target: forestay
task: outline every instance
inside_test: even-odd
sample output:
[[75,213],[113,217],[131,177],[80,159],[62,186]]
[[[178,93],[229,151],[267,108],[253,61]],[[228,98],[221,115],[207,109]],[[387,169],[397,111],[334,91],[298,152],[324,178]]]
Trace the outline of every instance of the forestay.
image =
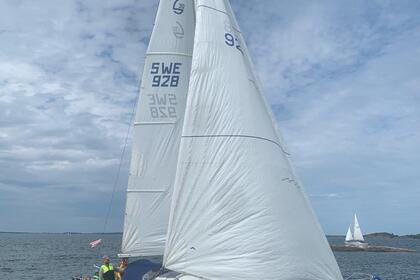
[[228,2],[221,0],[196,0],[197,21],[195,33],[193,58],[186,110],[172,204],[164,262],[165,268],[206,279],[342,279],[339,269],[321,228],[302,189],[294,175],[268,109],[255,81],[243,39],[237,27]]
[[163,255],[169,215],[169,211],[183,119],[190,71],[195,21],[194,16],[194,8],[192,0],[161,0],[159,5],[154,27],[146,57],[139,100],[134,127],[133,145],[128,186],[122,248],[122,255],[131,256],[144,256]]

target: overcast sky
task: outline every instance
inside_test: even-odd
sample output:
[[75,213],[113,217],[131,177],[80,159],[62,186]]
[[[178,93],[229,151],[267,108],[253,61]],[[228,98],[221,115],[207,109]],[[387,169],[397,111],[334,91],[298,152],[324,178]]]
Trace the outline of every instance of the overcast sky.
[[[400,233],[420,233],[420,1],[325,1],[231,0],[268,99],[293,156],[295,166],[326,234],[344,234],[354,212],[358,213],[364,232],[387,231]],[[71,231],[102,232],[123,146],[137,94],[147,45],[158,1],[124,0],[37,0],[0,0],[0,231]],[[129,153],[125,153],[107,231],[121,231],[124,202],[124,189],[127,181]]]

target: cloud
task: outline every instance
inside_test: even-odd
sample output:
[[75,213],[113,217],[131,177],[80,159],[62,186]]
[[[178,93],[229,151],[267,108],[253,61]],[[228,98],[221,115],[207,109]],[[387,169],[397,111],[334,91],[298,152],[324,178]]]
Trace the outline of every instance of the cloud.
[[[8,193],[0,199],[0,210],[21,208],[13,218],[6,216],[0,230],[39,230],[43,231],[82,230],[90,226],[80,223],[66,226],[64,220],[41,227],[26,216],[33,211],[44,217],[51,217],[75,207],[64,203],[70,199],[77,205],[74,192],[80,192],[86,204],[81,205],[82,209],[91,209],[90,203],[99,208],[108,203],[119,162],[120,155],[137,96],[140,72],[147,41],[153,21],[153,14],[157,3],[141,3],[137,1],[116,1],[105,3],[101,1],[65,1],[59,4],[55,1],[43,1],[42,5],[28,1],[1,1],[0,6],[0,41],[0,132],[0,191]],[[117,198],[120,210],[115,215],[121,220],[122,192]],[[122,176],[117,186],[122,190],[126,176]],[[96,213],[98,222],[104,219],[104,213]],[[119,227],[122,221],[115,221],[114,227]],[[128,154],[123,163],[127,168]],[[11,220],[23,220],[17,224]],[[38,203],[28,203],[35,199]]]
[[341,195],[337,193],[323,193],[325,194],[311,195],[311,197],[313,197],[318,198],[316,197],[325,198],[337,198],[341,197]]
[[[419,231],[420,218],[412,214],[419,211],[418,197],[420,130],[420,49],[420,5],[411,1],[388,2],[380,1],[354,1],[350,7],[335,2],[279,1],[231,1],[268,98],[292,154],[295,164],[322,224],[328,233],[344,233],[353,212],[358,211],[367,231],[388,230],[402,233]],[[102,231],[104,214],[116,176],[120,155],[137,97],[140,75],[158,1],[123,0],[113,1],[63,1],[45,0],[42,4],[27,0],[15,1],[0,1],[0,192],[0,217],[3,221],[0,230],[66,231]],[[125,155],[109,230],[120,230],[129,155]],[[33,214],[51,219],[54,223],[32,221]],[[6,214],[8,209],[16,209],[13,217]]]

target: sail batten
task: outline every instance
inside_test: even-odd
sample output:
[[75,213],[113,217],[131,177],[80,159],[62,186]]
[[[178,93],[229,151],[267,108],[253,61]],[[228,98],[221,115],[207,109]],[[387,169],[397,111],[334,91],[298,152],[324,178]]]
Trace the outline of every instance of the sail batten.
[[269,108],[260,90],[247,50],[228,1],[220,0],[196,0],[196,24],[191,72],[176,175],[171,207],[164,259],[164,266],[168,269],[205,279],[260,279],[263,273],[264,279],[283,280],[299,279],[312,280],[319,279],[342,280],[342,276],[323,232],[290,164],[280,136]]
[[192,57],[192,54],[187,53],[175,52],[147,52],[146,54],[147,56],[164,55],[176,55],[181,56]]
[[173,125],[177,123],[176,121],[161,121],[159,122],[153,121],[152,122],[148,121],[146,122],[144,121],[140,122],[134,122],[134,126],[149,125]]

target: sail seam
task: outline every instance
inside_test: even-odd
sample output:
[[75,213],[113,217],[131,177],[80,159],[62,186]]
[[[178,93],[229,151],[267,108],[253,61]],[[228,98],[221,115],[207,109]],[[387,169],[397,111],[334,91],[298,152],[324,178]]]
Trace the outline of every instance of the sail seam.
[[183,53],[177,52],[148,52],[147,51],[146,56],[153,55],[177,55],[181,56],[192,57],[192,54]]
[[279,143],[275,141],[264,137],[249,135],[237,135],[233,134],[229,135],[227,134],[225,135],[183,135],[180,137],[185,138],[220,138],[224,137],[231,138],[248,138],[262,140],[270,142],[274,144],[280,148],[284,154],[289,155],[291,154],[289,153],[283,149],[283,148]]
[[166,122],[136,122],[135,121],[134,126],[145,125],[167,125],[176,124],[176,121],[170,121]]
[[162,192],[162,193],[167,191],[167,189],[127,189],[127,192],[137,192],[141,193],[145,192],[143,193],[158,192]]

